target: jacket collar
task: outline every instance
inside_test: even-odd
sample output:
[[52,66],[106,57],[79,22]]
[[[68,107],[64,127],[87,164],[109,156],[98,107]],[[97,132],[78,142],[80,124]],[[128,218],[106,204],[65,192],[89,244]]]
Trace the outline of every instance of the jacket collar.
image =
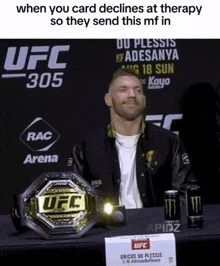
[[[114,126],[111,122],[111,124],[109,124],[108,129],[108,136],[111,138],[116,138],[116,131]],[[140,125],[141,134],[144,134],[145,133],[146,123],[143,118]]]

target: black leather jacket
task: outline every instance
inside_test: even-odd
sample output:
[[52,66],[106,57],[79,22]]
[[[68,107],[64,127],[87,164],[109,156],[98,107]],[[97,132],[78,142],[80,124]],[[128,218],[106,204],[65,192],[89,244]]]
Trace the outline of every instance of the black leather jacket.
[[[176,134],[149,123],[143,122],[142,132],[139,138],[137,146],[136,160],[137,182],[142,202],[144,207],[163,206],[164,191],[172,189],[178,190],[183,193],[188,180],[193,178],[190,171],[190,163],[186,152],[181,141]],[[77,172],[94,186],[96,187],[100,197],[111,200],[113,204],[117,205],[119,199],[120,177],[120,170],[117,152],[115,145],[115,138],[113,129],[101,128],[98,131],[88,135],[84,141],[82,146],[75,145],[73,149],[73,170]]]

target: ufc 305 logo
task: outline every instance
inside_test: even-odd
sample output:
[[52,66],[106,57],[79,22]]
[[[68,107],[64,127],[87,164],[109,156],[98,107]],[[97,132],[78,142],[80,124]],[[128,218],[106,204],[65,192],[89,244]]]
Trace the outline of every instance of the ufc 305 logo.
[[[58,45],[54,46],[36,46],[8,47],[6,58],[4,64],[4,69],[8,72],[2,75],[2,78],[8,78],[6,79],[17,78],[28,78],[26,85],[27,88],[32,89],[37,87],[42,88],[52,87],[56,88],[61,86],[63,82],[63,78],[64,72],[61,71],[57,72],[57,70],[64,70],[66,67],[66,62],[62,62],[62,54],[69,51],[71,45]],[[38,72],[33,72],[43,66],[48,71],[44,72],[45,71]]]
[[158,126],[162,127],[166,129],[171,130],[178,135],[179,133],[179,131],[175,129],[173,130],[172,126],[175,120],[181,120],[183,116],[183,114],[170,114],[166,115],[160,114],[162,115],[147,115],[145,119],[147,121],[149,121]]

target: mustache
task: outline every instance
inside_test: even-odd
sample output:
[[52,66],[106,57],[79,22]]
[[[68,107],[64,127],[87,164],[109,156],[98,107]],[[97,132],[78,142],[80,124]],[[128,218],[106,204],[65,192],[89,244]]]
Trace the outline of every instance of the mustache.
[[125,100],[121,103],[123,104],[127,104],[134,103],[136,105],[140,105],[140,103],[135,99],[127,99],[129,100]]

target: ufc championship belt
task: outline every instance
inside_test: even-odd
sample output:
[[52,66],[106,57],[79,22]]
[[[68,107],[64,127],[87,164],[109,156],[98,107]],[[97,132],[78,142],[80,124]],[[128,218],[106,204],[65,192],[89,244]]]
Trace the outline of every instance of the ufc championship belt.
[[11,213],[12,220],[15,226],[19,231],[26,230],[27,228],[31,229],[40,234],[45,238],[50,239],[77,238],[80,237],[96,223],[98,218],[98,212],[97,195],[95,189],[79,175],[73,172],[52,172],[50,173],[44,173],[37,178],[23,193],[14,197],[14,204]]

